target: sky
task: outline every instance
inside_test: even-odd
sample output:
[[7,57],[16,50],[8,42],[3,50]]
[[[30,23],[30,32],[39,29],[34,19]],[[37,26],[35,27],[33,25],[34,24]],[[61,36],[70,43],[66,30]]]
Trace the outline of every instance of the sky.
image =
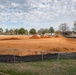
[[64,23],[68,23],[67,24],[70,28],[70,30],[73,26],[74,22],[76,19],[76,0],[0,0],[0,28],[6,29],[7,28],[9,29],[14,28],[12,29],[19,28],[24,27],[24,28],[29,30],[31,28],[37,28],[35,29],[45,28],[54,27],[54,29],[58,29],[60,24]]

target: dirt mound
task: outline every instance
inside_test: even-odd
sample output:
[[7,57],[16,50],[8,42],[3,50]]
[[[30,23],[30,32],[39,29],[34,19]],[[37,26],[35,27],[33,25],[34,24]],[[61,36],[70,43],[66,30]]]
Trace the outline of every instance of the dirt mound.
[[65,38],[63,35],[59,34],[55,37],[61,38]]
[[31,37],[29,38],[34,39],[46,38],[66,38],[60,34],[59,34],[56,36],[52,36],[40,35],[42,36],[35,34]]
[[5,39],[0,39],[1,40],[21,40],[18,38],[3,38]]
[[31,37],[29,38],[31,39],[40,39],[42,37],[39,35],[35,34]]

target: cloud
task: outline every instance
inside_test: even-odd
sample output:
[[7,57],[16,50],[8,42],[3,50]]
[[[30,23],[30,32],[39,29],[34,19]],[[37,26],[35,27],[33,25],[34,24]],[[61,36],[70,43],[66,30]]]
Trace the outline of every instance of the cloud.
[[72,0],[75,1],[76,1],[76,0]]
[[18,7],[19,5],[19,3],[11,3],[12,7]]
[[0,9],[3,9],[5,7],[2,5],[0,5]]
[[55,20],[58,18],[63,17],[73,16],[71,17],[76,17],[76,0],[69,0],[71,1],[67,0],[66,1],[64,0],[17,0],[19,1],[15,0],[10,0],[12,1],[8,0],[0,0],[0,22],[10,21],[15,22],[21,22],[30,21],[28,22],[32,21],[35,22],[42,21],[40,22],[44,21],[48,21]]

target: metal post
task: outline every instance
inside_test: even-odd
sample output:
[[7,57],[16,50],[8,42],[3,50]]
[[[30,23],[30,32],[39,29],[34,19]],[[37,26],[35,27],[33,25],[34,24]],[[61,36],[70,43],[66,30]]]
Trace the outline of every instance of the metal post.
[[60,54],[58,52],[57,60],[56,71],[56,75],[59,75],[59,62]]
[[42,63],[43,61],[43,51],[42,53]]
[[15,48],[14,50],[14,64],[15,62]]
[[43,75],[43,52],[41,52],[42,54],[42,75]]

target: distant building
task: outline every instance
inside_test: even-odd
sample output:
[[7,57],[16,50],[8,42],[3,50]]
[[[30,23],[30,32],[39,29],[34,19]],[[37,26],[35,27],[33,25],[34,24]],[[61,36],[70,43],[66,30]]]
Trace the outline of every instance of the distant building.
[[56,33],[46,33],[43,35],[48,36],[56,36]]
[[76,32],[74,31],[69,31],[65,32],[61,32],[62,35],[66,37],[75,37],[76,39]]
[[66,37],[70,37],[73,38],[71,37],[76,38],[76,23],[75,21],[74,28],[73,27],[72,31],[61,32],[62,35]]

